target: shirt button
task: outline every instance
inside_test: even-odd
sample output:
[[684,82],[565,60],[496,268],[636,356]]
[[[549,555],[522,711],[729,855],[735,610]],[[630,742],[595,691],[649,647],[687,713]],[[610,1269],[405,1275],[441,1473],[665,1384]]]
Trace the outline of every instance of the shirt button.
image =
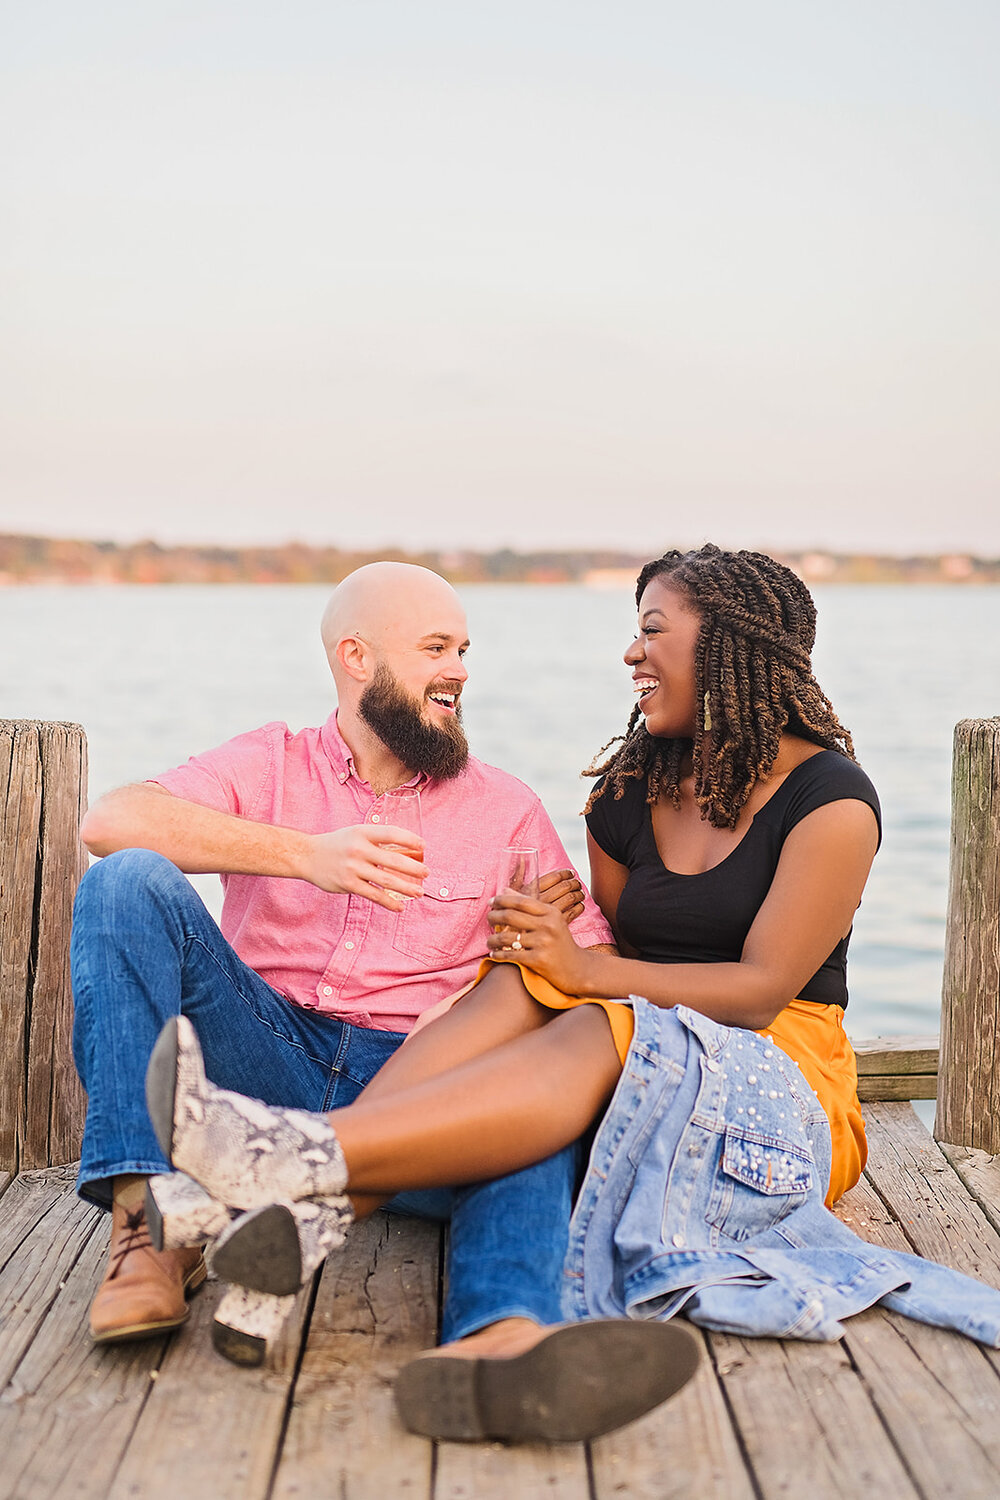
[[442,897],[447,897],[449,893],[449,888],[445,887],[441,887],[438,894]]
[[672,1243],[675,1247],[680,1248],[684,1246],[685,1242],[685,1238],[683,1234],[679,1233],[675,1233],[672,1238]]
[[380,822],[380,816],[377,814],[372,814],[371,819],[372,823],[376,823]]
[[325,997],[329,997],[333,995],[333,990],[332,986],[328,985],[323,985],[321,992]]
[[705,1063],[706,1069],[714,1073],[718,1072],[720,1070],[720,1066],[718,1062],[712,1058],[708,1058]]
[[346,950],[352,951],[355,946],[354,942],[350,940],[347,940],[344,945]]

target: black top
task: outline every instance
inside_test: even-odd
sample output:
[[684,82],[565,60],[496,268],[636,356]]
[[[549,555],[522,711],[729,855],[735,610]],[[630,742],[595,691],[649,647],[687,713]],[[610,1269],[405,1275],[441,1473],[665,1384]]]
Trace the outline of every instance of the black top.
[[[630,872],[619,902],[616,923],[620,938],[644,961],[664,963],[739,962],[750,927],[769,890],[786,836],[801,819],[821,805],[840,800],[859,800],[873,808],[881,832],[880,805],[873,785],[857,764],[835,751],[823,750],[796,766],[755,816],[739,844],[715,867],[699,874],[676,874],[665,867],[657,849],[644,779],[629,781],[619,802],[610,788],[587,814],[587,827],[601,849]],[[799,993],[799,999],[847,1006],[846,963],[849,933]]]

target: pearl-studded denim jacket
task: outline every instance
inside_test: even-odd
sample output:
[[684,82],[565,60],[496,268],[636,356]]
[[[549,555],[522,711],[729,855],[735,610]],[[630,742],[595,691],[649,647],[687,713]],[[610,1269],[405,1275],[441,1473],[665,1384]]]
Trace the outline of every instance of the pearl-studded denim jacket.
[[921,1321],[959,1331],[992,1347],[1000,1347],[1000,1292],[937,1263],[863,1242],[823,1206],[832,1153],[827,1118],[798,1068],[783,1052],[757,1033],[723,1026],[684,1007],[663,1010],[637,998],[635,1035],[617,1091],[596,1136],[572,1223],[562,1297],[567,1317],[622,1316],[665,1319],[680,1312],[704,1327],[741,1334],[833,1341],[844,1332],[839,1321],[878,1302]]

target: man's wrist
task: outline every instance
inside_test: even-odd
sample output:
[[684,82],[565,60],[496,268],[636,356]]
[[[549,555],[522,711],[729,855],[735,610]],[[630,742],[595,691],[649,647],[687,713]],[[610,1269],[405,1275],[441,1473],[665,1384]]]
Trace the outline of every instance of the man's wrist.
[[285,838],[283,842],[282,854],[285,867],[282,873],[288,877],[312,881],[314,835],[293,829],[284,829]]

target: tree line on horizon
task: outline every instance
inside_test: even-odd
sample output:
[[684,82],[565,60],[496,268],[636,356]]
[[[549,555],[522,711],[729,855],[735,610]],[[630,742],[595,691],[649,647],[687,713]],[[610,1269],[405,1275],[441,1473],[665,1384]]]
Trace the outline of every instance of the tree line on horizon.
[[[171,583],[324,583],[335,584],[355,568],[376,560],[398,560],[427,566],[455,583],[579,583],[624,585],[633,579],[650,554],[608,549],[515,551],[505,548],[485,552],[472,549],[414,551],[395,547],[358,550],[293,542],[269,546],[164,545],[150,539],[129,543],[82,539],[64,539],[17,534],[0,534],[0,584],[48,583],[166,584]],[[810,582],[917,582],[1000,583],[1000,560],[961,553],[901,556],[808,550],[778,552],[767,548]]]

